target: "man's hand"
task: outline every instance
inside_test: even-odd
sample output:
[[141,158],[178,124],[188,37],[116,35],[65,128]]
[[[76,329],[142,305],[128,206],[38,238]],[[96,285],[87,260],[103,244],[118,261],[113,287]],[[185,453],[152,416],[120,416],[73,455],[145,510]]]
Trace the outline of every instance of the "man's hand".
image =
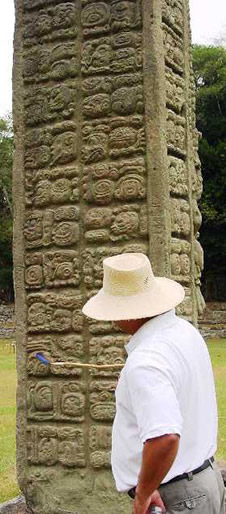
[[138,483],[136,489],[136,495],[133,510],[133,514],[148,514],[148,506],[155,504],[165,509],[157,489],[171,467],[177,454],[179,443],[179,436],[175,434],[166,434],[166,435],[147,440],[144,445],[141,471],[138,478]]
[[150,507],[155,506],[153,505],[158,506],[162,508],[163,512],[167,512],[166,511],[164,504],[158,491],[157,490],[153,492],[153,493],[148,499],[144,500],[137,495],[135,498],[133,505],[133,514],[148,514],[149,510]]

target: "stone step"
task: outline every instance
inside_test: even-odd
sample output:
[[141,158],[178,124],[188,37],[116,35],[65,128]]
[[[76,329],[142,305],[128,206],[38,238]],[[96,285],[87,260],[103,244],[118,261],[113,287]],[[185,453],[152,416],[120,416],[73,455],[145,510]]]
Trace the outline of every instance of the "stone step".
[[226,323],[223,323],[216,320],[212,321],[214,320],[200,320],[199,318],[199,326],[211,326],[209,327],[214,326],[214,327],[218,326],[220,328],[226,328]]
[[219,316],[224,316],[226,314],[226,310],[217,309],[213,310],[209,309],[205,309],[201,317],[205,317],[209,315],[212,316],[214,314],[218,315]]
[[226,339],[226,327],[223,329],[215,329],[213,328],[199,327],[199,329],[202,335],[205,339]]
[[226,338],[226,302],[207,302],[206,307],[202,315],[199,319],[199,328],[202,334],[206,338]]
[[209,317],[211,316],[204,318],[199,318],[199,323],[208,323],[212,324],[213,323],[217,323],[226,325],[226,321],[220,317],[214,316],[214,313],[212,317]]
[[206,309],[213,310],[226,310],[226,302],[206,302]]

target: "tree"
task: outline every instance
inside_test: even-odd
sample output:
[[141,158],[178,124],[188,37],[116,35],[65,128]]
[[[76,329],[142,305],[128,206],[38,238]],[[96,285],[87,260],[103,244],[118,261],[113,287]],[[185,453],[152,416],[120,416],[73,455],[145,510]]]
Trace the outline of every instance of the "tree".
[[13,296],[13,270],[12,247],[12,226],[13,222],[12,217],[12,175],[13,153],[13,143],[12,122],[11,117],[0,119],[0,296],[3,297],[7,300],[12,300]]
[[222,47],[195,45],[193,49],[193,63],[197,93],[197,126],[202,135],[199,146],[199,153],[201,161],[204,184],[204,190],[200,205],[203,218],[203,222],[200,239],[205,253],[205,262],[204,281],[206,286],[214,279],[216,291],[206,291],[208,300],[212,294],[212,299],[226,300],[225,283],[222,279],[226,270],[226,240],[225,236],[226,230],[226,214],[225,210],[226,184],[226,49]]

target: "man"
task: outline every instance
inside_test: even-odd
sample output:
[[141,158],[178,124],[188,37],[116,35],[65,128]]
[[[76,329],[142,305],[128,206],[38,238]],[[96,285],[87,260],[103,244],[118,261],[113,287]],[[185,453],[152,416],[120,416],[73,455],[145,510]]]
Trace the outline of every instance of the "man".
[[187,513],[191,510],[196,514],[224,514],[224,488],[222,478],[213,458],[217,444],[217,413],[214,383],[210,359],[205,342],[197,330],[188,322],[177,317],[174,308],[184,300],[184,290],[181,285],[167,278],[154,277],[148,258],[142,254],[123,254],[103,260],[104,271],[103,288],[85,304],[83,311],[87,316],[99,320],[113,320],[122,331],[133,335],[126,347],[128,358],[120,376],[116,391],[116,415],[113,427],[112,448],[112,468],[118,492],[127,492],[134,498],[133,514],[146,514],[151,506],[156,505],[169,514]]

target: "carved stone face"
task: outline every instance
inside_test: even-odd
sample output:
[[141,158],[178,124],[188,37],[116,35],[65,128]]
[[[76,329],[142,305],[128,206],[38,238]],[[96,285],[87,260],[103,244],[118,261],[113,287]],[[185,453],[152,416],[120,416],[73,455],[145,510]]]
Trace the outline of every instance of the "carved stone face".
[[43,167],[47,166],[49,163],[51,159],[51,152],[50,148],[46,145],[41,145],[43,146],[40,146],[38,151],[37,154],[37,160],[38,166]]
[[120,199],[131,200],[135,200],[139,198],[144,198],[146,193],[144,179],[141,177],[133,175],[131,176],[127,176],[122,178],[117,184],[117,186],[115,190],[115,197]]
[[131,114],[135,112],[136,111],[137,97],[136,91],[135,88],[129,88],[123,87],[125,88],[119,88],[121,89],[115,91],[112,96],[112,110],[118,114]]
[[[99,144],[101,148],[102,147],[106,145],[107,141],[107,137],[105,133],[101,130],[95,130],[89,134],[87,138],[87,143],[89,146],[93,146],[97,147]],[[103,129],[104,131],[105,127],[103,127]]]
[[66,309],[58,309],[54,312],[52,320],[51,325],[53,329],[59,332],[66,330],[68,330],[71,326],[71,311],[70,311]]
[[63,79],[67,77],[69,70],[69,68],[68,61],[64,60],[61,60],[61,61],[53,63],[53,64],[51,67],[51,77],[55,79]]
[[195,199],[193,202],[193,215],[194,225],[195,233],[196,235],[201,225],[202,220],[202,216],[200,211],[198,207],[197,201]]
[[46,322],[46,305],[40,302],[36,302],[29,307],[28,314],[28,321],[29,325],[34,326],[44,326]]
[[34,151],[29,149],[25,151],[25,167],[29,169],[33,169],[37,167],[36,158],[36,154],[34,154]]
[[190,217],[188,213],[184,212],[182,212],[181,215],[180,230],[182,234],[187,235],[190,233]]
[[34,241],[39,239],[42,238],[43,233],[43,229],[42,218],[38,216],[30,216],[25,223],[24,232],[25,238],[29,241]]
[[48,465],[52,465],[57,461],[56,448],[56,442],[54,439],[46,438],[42,438],[39,443],[38,447],[38,451],[39,459],[40,463],[45,463]]
[[132,13],[133,5],[129,5],[131,4],[127,1],[120,1],[114,5],[112,10],[113,14],[113,19],[117,21],[123,21],[130,18]]
[[86,6],[83,10],[82,13],[82,25],[85,27],[92,27],[106,24],[108,22],[110,11],[109,6],[102,2],[97,2]]
[[37,73],[38,71],[38,59],[37,52],[36,54],[32,54],[28,55],[24,62],[24,69],[23,71],[25,76],[28,77],[33,75]]
[[120,348],[113,346],[109,346],[108,348],[104,348],[99,351],[97,357],[97,361],[101,363],[106,363],[123,364],[124,361],[121,348]]
[[55,278],[61,280],[67,280],[72,277],[73,273],[73,263],[69,262],[63,262],[65,263],[60,263],[56,265],[55,270]]
[[180,262],[181,260],[181,273],[185,275],[189,274],[190,272],[190,266],[191,268],[190,260],[189,256],[186,254],[182,254],[181,257]]
[[134,212],[122,212],[121,214],[117,215],[111,228],[113,233],[116,234],[121,234],[123,233],[128,234],[132,233],[134,234],[138,231],[139,221],[138,214]]
[[137,53],[135,49],[127,48],[123,48],[115,51],[113,55],[112,66],[112,67],[115,72],[119,72],[123,73],[126,71],[135,71],[135,69],[139,66],[140,66],[139,62],[140,62],[139,52],[138,51]]
[[51,17],[43,11],[42,11],[37,18],[36,22],[36,26],[35,31],[36,32],[40,35],[42,35],[46,34],[51,31],[52,25],[51,21]]
[[198,240],[195,240],[194,243],[194,253],[195,263],[197,268],[197,272],[200,273],[202,270],[204,266],[204,253],[202,248]]
[[130,32],[124,32],[122,33],[116,34],[113,39],[113,46],[117,48],[124,47],[129,47],[132,45],[133,41],[133,34]]
[[74,346],[73,339],[73,337],[62,337],[58,340],[57,341],[57,347],[64,351],[72,350]]
[[98,181],[93,185],[93,195],[97,203],[101,204],[105,204],[110,203],[113,198],[114,190],[114,185],[112,181],[106,179],[102,179],[104,180]]
[[65,178],[60,178],[53,183],[51,190],[51,195],[53,202],[59,203],[68,201],[70,199],[71,191],[71,181]]
[[93,426],[91,427],[90,436],[90,445],[93,450],[100,449],[110,449],[111,445],[111,427],[104,426],[98,425],[100,426]]
[[41,206],[48,205],[50,201],[50,188],[51,184],[49,181],[45,180],[40,182],[37,184],[35,195],[35,204]]
[[104,402],[99,403],[92,405],[91,404],[90,410],[91,416],[94,420],[98,420],[102,421],[106,420],[107,421],[111,421],[114,419],[115,413],[115,402],[106,401]]
[[85,218],[85,225],[90,228],[100,228],[108,226],[111,224],[112,216],[112,210],[109,208],[93,208],[88,211]]
[[67,415],[73,417],[77,416],[81,416],[83,414],[84,406],[84,396],[80,393],[68,393],[63,396],[62,401],[62,412]]
[[90,118],[93,118],[101,116],[106,116],[109,114],[111,106],[110,105],[110,99],[109,95],[105,94],[98,94],[100,95],[96,95],[89,97],[84,101],[83,106],[83,111],[86,116]]
[[76,21],[76,13],[74,4],[69,2],[67,3],[58,5],[55,9],[54,24],[55,28],[59,28],[57,29],[69,27]]
[[55,226],[52,232],[52,238],[55,243],[59,246],[67,246],[78,240],[79,236],[79,229],[78,224],[70,222],[64,222],[59,223]]
[[130,127],[120,127],[113,130],[112,131],[109,138],[110,142],[110,146],[113,148],[121,148],[128,147],[134,145],[135,145],[137,138],[137,134],[136,130]]
[[26,283],[31,287],[33,286],[33,287],[41,285],[43,281],[43,271],[42,266],[38,265],[32,265],[34,266],[29,266],[26,271],[25,276]]
[[92,61],[91,59],[92,65],[92,66],[98,69],[99,68],[104,66],[108,66],[110,63],[110,57],[111,53],[110,46],[106,44],[101,44],[95,49],[92,55]]
[[71,92],[66,86],[60,86],[53,87],[51,91],[49,103],[50,109],[52,111],[56,110],[59,111],[63,110],[68,104],[70,102]]
[[171,271],[173,275],[179,275],[181,270],[180,263],[180,256],[176,253],[175,253],[171,255]]
[[59,461],[63,464],[67,466],[73,466],[76,464],[76,460],[78,449],[78,443],[73,441],[61,441],[58,448],[58,455]]
[[56,343],[56,345],[57,349],[61,350],[69,354],[69,353],[78,356],[76,357],[81,357],[83,354],[83,343],[78,341],[77,341],[75,336],[69,336],[65,337],[61,337]]
[[49,411],[53,409],[53,399],[51,386],[47,384],[42,385],[41,383],[36,389],[34,397],[34,403],[37,410],[44,411]]
[[52,157],[53,155],[52,163],[53,165],[59,163],[59,164],[63,164],[71,161],[76,158],[77,151],[76,138],[76,134],[72,132],[66,132],[64,133],[59,135],[55,137],[52,147]]
[[46,94],[46,96],[38,91],[30,96],[29,99],[29,107],[26,112],[27,122],[31,126],[41,122],[42,121],[48,119],[49,112],[48,99]]

